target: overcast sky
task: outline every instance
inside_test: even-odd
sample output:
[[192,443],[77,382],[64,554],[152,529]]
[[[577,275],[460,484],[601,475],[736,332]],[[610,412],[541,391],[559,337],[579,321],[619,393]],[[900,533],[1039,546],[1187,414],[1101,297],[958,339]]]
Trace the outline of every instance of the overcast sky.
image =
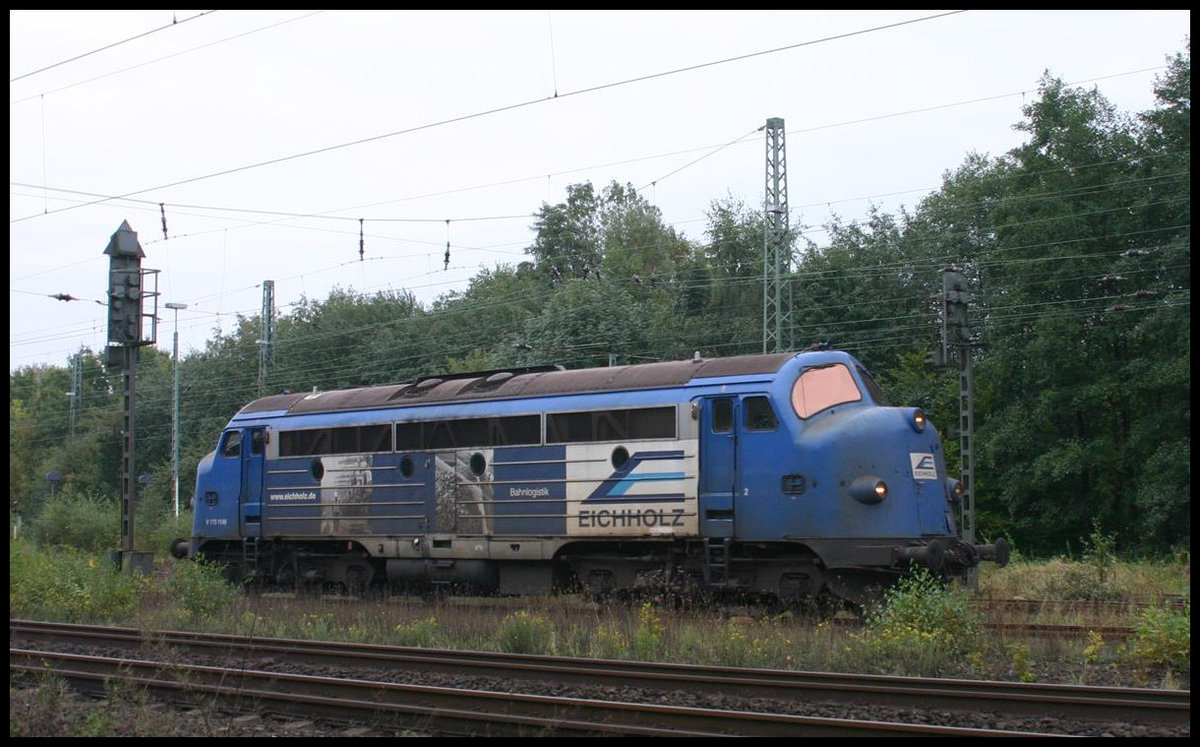
[[784,119],[790,224],[804,226],[819,246],[829,216],[858,220],[874,205],[888,212],[913,207],[971,152],[997,156],[1022,142],[1014,128],[1045,71],[1067,83],[1096,88],[1121,111],[1136,113],[1153,107],[1153,80],[1186,44],[1189,11],[233,11],[47,11],[10,11],[10,370],[38,363],[65,366],[82,345],[99,352],[106,344],[107,243],[122,221],[129,221],[145,253],[143,267],[159,270],[159,349],[170,351],[176,316],[161,304],[186,303],[178,314],[181,356],[203,348],[216,331],[233,331],[237,316],[261,312],[263,280],[274,280],[277,311],[286,316],[302,296],[322,300],[334,286],[357,291],[410,290],[424,303],[463,287],[480,269],[522,261],[536,210],[563,201],[569,184],[630,184],[661,210],[664,221],[689,238],[702,241],[711,204],[732,197],[757,210],[765,193],[765,138],[758,130],[772,116]]

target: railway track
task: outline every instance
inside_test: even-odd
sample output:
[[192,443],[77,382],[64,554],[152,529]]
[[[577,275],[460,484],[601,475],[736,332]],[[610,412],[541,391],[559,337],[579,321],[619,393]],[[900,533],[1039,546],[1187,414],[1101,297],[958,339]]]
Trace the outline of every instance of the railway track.
[[1129,626],[1099,625],[1070,625],[1027,623],[1007,623],[989,622],[984,624],[987,630],[997,633],[1030,637],[1055,638],[1085,638],[1093,634],[1099,635],[1106,640],[1122,640],[1134,634],[1134,629]]
[[298,716],[408,728],[439,736],[895,736],[1049,736],[1041,733],[801,716],[475,690],[356,679],[184,664],[172,661],[90,656],[54,652],[10,650],[10,670],[33,677],[55,674],[88,691],[101,695],[114,682],[146,689],[161,697],[192,702],[199,697],[240,707]]
[[1098,616],[1102,614],[1127,615],[1135,614],[1151,606],[1158,606],[1181,610],[1187,606],[1187,601],[1182,595],[1172,595],[1156,601],[1126,600],[1082,600],[1060,599],[996,598],[980,598],[972,600],[973,604],[985,610],[1000,613],[1016,612],[1030,614],[1049,612],[1053,613],[1082,614],[1090,616]]
[[38,653],[12,653],[33,651],[32,644],[87,646],[91,650],[118,650],[123,656],[148,651],[173,651],[173,660],[201,660],[228,676],[239,671],[257,671],[282,662],[334,667],[356,678],[372,672],[448,674],[510,682],[645,688],[663,692],[726,695],[730,693],[784,703],[821,703],[972,712],[994,712],[1011,716],[1067,718],[1099,722],[1118,720],[1149,724],[1190,725],[1190,691],[1163,690],[805,672],[569,658],[396,647],[366,644],[254,638],[178,631],[160,631],[10,620],[10,672],[14,655],[22,667],[32,667]]
[[[987,630],[1008,637],[1067,638],[1086,638],[1094,633],[1107,640],[1122,640],[1134,634],[1134,627],[1115,625],[1089,625],[999,622],[985,621],[982,626]],[[836,625],[848,628],[862,628],[862,621],[855,619],[839,618],[832,621]]]
[[[1176,610],[1187,610],[1188,602],[1183,596],[1174,596],[1155,601],[1119,600],[1080,600],[984,598],[971,600],[987,617],[984,627],[996,633],[1048,638],[1082,638],[1096,634],[1107,640],[1120,640],[1132,636],[1135,632],[1133,626],[1126,623],[1151,606],[1158,606]],[[1028,620],[1017,623],[1014,618]]]

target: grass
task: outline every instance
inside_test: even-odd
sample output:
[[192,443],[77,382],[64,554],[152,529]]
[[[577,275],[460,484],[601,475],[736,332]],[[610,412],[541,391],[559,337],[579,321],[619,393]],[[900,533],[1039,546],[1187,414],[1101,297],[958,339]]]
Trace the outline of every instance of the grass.
[[[165,558],[168,540],[186,533],[189,516],[145,521],[142,539],[162,555],[152,576],[116,572],[103,551],[115,545],[114,528],[98,500],[84,495],[31,526],[30,536],[10,541],[10,615],[14,617],[276,637],[565,656],[803,670],[1036,681],[1066,679],[1083,684],[1132,684],[1173,688],[1190,688],[1190,555],[1158,560],[1118,559],[1112,537],[1093,532],[1080,558],[1014,559],[1006,568],[982,565],[975,588],[947,585],[920,573],[893,588],[858,630],[793,616],[729,617],[712,608],[670,609],[646,602],[598,604],[567,596],[503,599],[399,597],[367,600],[248,594],[224,583],[216,566]],[[61,714],[61,683],[47,682],[32,691],[10,687],[10,736],[113,736],[115,720],[138,723],[138,735],[172,736],[181,728],[142,695],[110,693],[105,706]],[[979,599],[1054,599],[1030,622],[1133,626],[1134,635],[1115,643],[1095,634],[1084,640],[1007,638],[987,634]],[[1115,606],[1101,618],[1080,619],[1084,601],[1137,601],[1147,605],[1133,615]],[[219,723],[186,724],[185,734],[217,734]]]
[[1064,600],[1131,601],[1160,604],[1172,599],[1190,594],[1190,559],[1166,561],[1123,561],[1115,563],[1102,577],[1095,567],[1087,563],[1062,558],[1040,561],[1018,560],[1003,568],[984,566],[980,575],[979,590],[981,596],[993,598],[1027,598]]
[[[1150,683],[1190,676],[1190,603],[1181,610],[1161,603],[1189,593],[1190,560],[1108,562],[1101,582],[1097,568],[1085,561],[1019,559],[1003,569],[985,568],[976,590],[944,585],[922,573],[893,588],[860,630],[790,616],[728,618],[711,609],[675,610],[642,603],[596,605],[571,596],[481,600],[449,597],[430,602],[409,597],[357,600],[246,594],[225,584],[214,566],[163,559],[167,572],[150,577],[117,573],[98,555],[62,547],[46,550],[20,539],[10,543],[10,614],[14,616],[266,636],[598,658],[671,661],[735,666],[893,674],[1039,679],[1049,666],[1075,668],[1080,682],[1104,680],[1117,670]],[[984,634],[983,613],[972,598],[1034,596],[1092,599],[1099,583],[1108,597],[1153,602],[1138,618],[1109,623],[1135,626],[1136,633],[1125,642],[1004,640]]]
[[[1037,681],[1066,679],[1083,684],[1131,684],[1172,688],[1190,688],[1190,603],[1181,609],[1152,604],[1131,621],[1136,633],[1125,641],[1111,642],[1095,635],[1083,641],[994,638],[982,630],[982,611],[972,602],[977,595],[1014,596],[1014,590],[1069,589],[1061,580],[1094,570],[1066,560],[1022,561],[983,573],[977,590],[944,585],[921,573],[894,587],[858,630],[783,614],[769,617],[727,617],[712,609],[674,610],[647,603],[597,605],[572,597],[537,597],[518,599],[437,598],[432,601],[406,597],[360,600],[248,594],[227,585],[213,566],[165,559],[165,572],[146,576],[119,573],[97,556],[60,547],[47,551],[18,539],[10,545],[10,616],[128,625],[149,629],[185,629],[246,635],[610,659],[650,660],[760,668]],[[10,686],[10,736],[219,736],[229,720],[212,709],[196,709],[190,720],[175,718],[143,693],[110,693],[102,703],[67,706],[61,682],[51,679],[32,689]],[[1169,563],[1117,562],[1106,569],[1106,581],[1125,598],[1160,599],[1187,592],[1191,566],[1183,559]]]

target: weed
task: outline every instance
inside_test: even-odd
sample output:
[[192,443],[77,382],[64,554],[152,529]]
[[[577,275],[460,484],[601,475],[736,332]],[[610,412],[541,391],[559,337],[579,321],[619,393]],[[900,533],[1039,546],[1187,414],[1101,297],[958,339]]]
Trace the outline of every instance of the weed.
[[1095,573],[1098,588],[1103,589],[1107,587],[1111,571],[1117,561],[1115,550],[1117,539],[1116,533],[1106,534],[1101,531],[1098,524],[1094,520],[1092,534],[1083,540],[1084,546],[1084,558]]
[[730,666],[755,666],[765,664],[767,659],[767,642],[764,638],[760,638],[749,635],[745,624],[734,621],[728,621],[720,632],[718,640],[718,649],[721,663]]
[[1104,640],[1102,636],[1095,631],[1088,631],[1088,643],[1083,649],[1083,658],[1085,665],[1096,664],[1104,647]]
[[420,647],[436,647],[440,631],[436,617],[432,615],[426,618],[413,620],[407,623],[396,625],[393,631],[395,635],[396,645]]
[[663,623],[649,601],[643,603],[639,611],[639,625],[632,636],[632,647],[635,657],[640,660],[654,660],[661,655],[663,643]]
[[96,709],[88,712],[85,718],[82,736],[91,737],[110,737],[117,736],[115,728],[114,716],[108,711]]
[[497,634],[497,642],[501,651],[526,654],[551,654],[555,652],[555,631],[553,623],[541,616],[521,610],[508,615],[501,621]]
[[623,659],[628,657],[630,653],[630,645],[626,638],[616,629],[608,625],[599,625],[595,633],[595,650],[594,655],[600,658]]
[[60,709],[69,692],[69,687],[64,679],[52,674],[37,676],[34,686],[24,691],[15,690],[10,680],[10,737],[31,737],[44,736],[55,737],[70,736],[65,730],[62,722]]
[[1037,679],[1030,667],[1030,651],[1028,645],[1021,643],[1011,643],[1006,646],[1010,660],[1013,674],[1020,682],[1033,682]]

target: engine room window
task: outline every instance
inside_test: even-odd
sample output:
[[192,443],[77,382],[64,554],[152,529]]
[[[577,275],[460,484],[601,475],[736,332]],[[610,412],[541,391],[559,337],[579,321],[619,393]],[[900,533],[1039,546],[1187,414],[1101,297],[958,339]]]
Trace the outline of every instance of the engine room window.
[[547,414],[547,443],[574,443],[665,438],[674,438],[676,434],[676,424],[675,407],[664,407]]
[[397,450],[405,451],[419,451],[458,448],[510,446],[515,445],[538,445],[541,441],[540,416],[536,415],[462,419],[438,421],[399,422],[395,428]]
[[279,457],[307,456],[332,453],[332,438],[331,429],[309,429],[311,430],[286,431],[280,432],[279,447]]
[[799,417],[807,418],[821,411],[839,404],[862,400],[862,394],[850,371],[842,363],[806,369],[793,385],[791,398],[793,407]]
[[389,424],[286,431],[280,433],[280,456],[284,457],[329,454],[373,453],[386,453],[392,451],[392,430]]

